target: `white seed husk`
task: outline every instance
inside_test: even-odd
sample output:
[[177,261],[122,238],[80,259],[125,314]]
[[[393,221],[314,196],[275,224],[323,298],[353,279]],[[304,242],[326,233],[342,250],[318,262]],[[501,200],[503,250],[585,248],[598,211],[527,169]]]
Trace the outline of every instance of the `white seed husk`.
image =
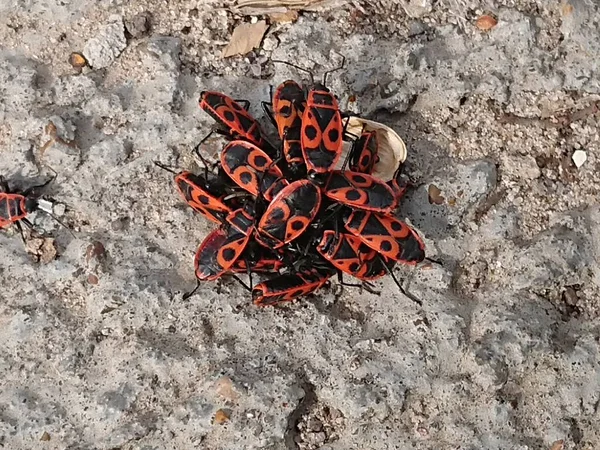
[[[364,131],[374,131],[377,133],[379,161],[375,166],[372,174],[376,177],[384,181],[391,180],[399,166],[406,160],[407,155],[407,151],[405,143],[395,131],[386,125],[370,120],[357,117],[351,117],[344,120],[344,124],[348,122],[346,129],[348,133],[358,136]],[[344,142],[342,158],[341,156],[338,169],[345,159],[352,146],[352,142]]]

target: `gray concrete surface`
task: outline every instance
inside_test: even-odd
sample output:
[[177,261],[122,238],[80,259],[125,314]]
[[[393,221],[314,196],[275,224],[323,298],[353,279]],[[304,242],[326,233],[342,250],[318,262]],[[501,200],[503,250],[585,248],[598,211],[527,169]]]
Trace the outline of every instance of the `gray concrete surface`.
[[[32,218],[57,241],[34,242],[25,249],[15,228],[0,234],[0,447],[7,449],[385,449],[554,449],[594,449],[600,447],[599,201],[600,10],[597,1],[474,0],[349,2],[341,8],[303,13],[295,24],[272,24],[261,49],[241,58],[221,59],[220,53],[240,17],[219,2],[134,0],[123,2],[9,0],[0,5],[0,173],[22,188],[48,178],[50,165],[59,175],[45,193],[68,206],[62,218],[75,236],[39,212]],[[329,80],[343,106],[392,126],[405,139],[409,152],[407,172],[416,185],[400,212],[423,233],[431,256],[444,264],[397,270],[409,290],[425,302],[420,310],[385,279],[379,296],[348,289],[336,297],[335,287],[281,308],[257,310],[235,283],[205,284],[197,295],[183,302],[180,295],[194,286],[192,258],[196,246],[213,226],[178,201],[169,174],[151,164],[155,158],[177,167],[195,168],[191,150],[212,122],[197,106],[199,91],[209,88],[252,100],[254,114],[274,83],[304,74],[268,63],[270,58],[290,60],[321,71],[336,65],[340,54],[347,56],[348,66]],[[473,22],[487,10],[498,17],[497,27],[482,33]],[[93,67],[76,70],[67,62],[72,51],[83,52]],[[440,188],[444,204],[429,204],[429,185]],[[588,159],[578,170],[569,158],[580,148]]]

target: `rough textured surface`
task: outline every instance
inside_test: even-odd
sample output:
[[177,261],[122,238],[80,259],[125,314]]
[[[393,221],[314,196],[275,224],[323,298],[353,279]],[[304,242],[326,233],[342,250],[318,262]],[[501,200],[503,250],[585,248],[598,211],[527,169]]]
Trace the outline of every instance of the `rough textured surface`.
[[[220,56],[234,25],[243,20],[218,2],[134,0],[123,2],[10,1],[0,4],[0,173],[21,188],[47,180],[50,166],[59,174],[45,193],[67,206],[60,218],[75,236],[39,212],[31,218],[56,240],[36,239],[25,249],[15,229],[0,233],[0,447],[11,449],[357,449],[548,449],[561,438],[568,450],[600,448],[600,305],[599,110],[600,102],[600,10],[595,0],[549,2],[541,0],[355,1],[337,9],[302,13],[294,24],[273,23],[259,51],[223,61]],[[425,303],[419,310],[386,278],[379,296],[353,290],[324,289],[315,296],[281,308],[257,310],[235,283],[204,284],[197,295],[183,302],[180,294],[194,286],[192,254],[211,226],[179,201],[171,187],[171,175],[151,164],[157,159],[177,167],[196,168],[190,152],[212,122],[196,105],[200,90],[215,89],[252,101],[252,113],[260,114],[258,101],[268,98],[269,86],[304,73],[268,62],[270,58],[289,60],[321,72],[336,66],[342,53],[348,65],[328,78],[343,107],[389,124],[405,139],[409,152],[406,172],[416,184],[400,211],[425,235],[429,256],[443,263],[397,271],[407,289]],[[493,13],[499,23],[486,33],[474,27],[482,13]],[[94,68],[75,69],[68,64],[71,52],[82,52]],[[441,205],[428,203],[430,184],[440,189]],[[585,150],[587,159],[578,170],[571,159],[574,151]],[[223,142],[216,139],[210,146],[215,153]]]

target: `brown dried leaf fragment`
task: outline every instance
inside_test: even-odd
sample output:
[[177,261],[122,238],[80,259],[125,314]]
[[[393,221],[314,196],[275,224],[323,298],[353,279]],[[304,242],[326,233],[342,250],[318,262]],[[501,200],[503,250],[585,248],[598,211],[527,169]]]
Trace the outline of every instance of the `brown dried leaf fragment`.
[[226,376],[222,376],[215,384],[215,389],[218,395],[219,395],[225,399],[231,401],[235,401],[239,398],[239,394],[235,390],[232,380]]
[[215,424],[221,425],[229,421],[231,414],[230,410],[223,409],[219,409],[215,414],[214,421]]
[[55,244],[54,238],[48,237],[32,237],[26,240],[26,251],[34,257],[38,263],[47,264],[56,258],[58,254]]
[[444,204],[446,198],[441,195],[441,190],[436,186],[432,184],[430,184],[428,190],[428,195],[429,203],[432,204],[440,205]]
[[573,5],[572,5],[567,2],[563,2],[561,5],[561,13],[564,17],[569,15],[573,13],[574,9]]
[[298,20],[299,16],[298,12],[294,10],[287,10],[286,12],[280,13],[273,13],[269,15],[269,20],[270,18],[271,23],[277,23],[281,24],[292,23],[296,22]]
[[229,43],[223,52],[223,58],[225,58],[237,55],[243,55],[260,46],[265,33],[268,27],[266,21],[262,20],[253,24],[249,23],[244,23],[237,26],[234,30]]

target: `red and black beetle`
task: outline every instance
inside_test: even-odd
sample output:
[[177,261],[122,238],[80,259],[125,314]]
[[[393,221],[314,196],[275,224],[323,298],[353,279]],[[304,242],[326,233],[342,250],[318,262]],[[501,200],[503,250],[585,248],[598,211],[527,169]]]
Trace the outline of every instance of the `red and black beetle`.
[[35,193],[36,190],[44,188],[56,178],[55,175],[47,181],[39,185],[33,186],[22,192],[16,192],[11,190],[5,178],[0,175],[0,229],[8,227],[13,224],[17,226],[25,243],[25,239],[21,223],[25,225],[34,230],[33,224],[26,218],[29,214],[35,211],[40,210],[49,215],[60,224],[64,226],[52,213],[52,205],[46,206],[50,203],[41,199]]

